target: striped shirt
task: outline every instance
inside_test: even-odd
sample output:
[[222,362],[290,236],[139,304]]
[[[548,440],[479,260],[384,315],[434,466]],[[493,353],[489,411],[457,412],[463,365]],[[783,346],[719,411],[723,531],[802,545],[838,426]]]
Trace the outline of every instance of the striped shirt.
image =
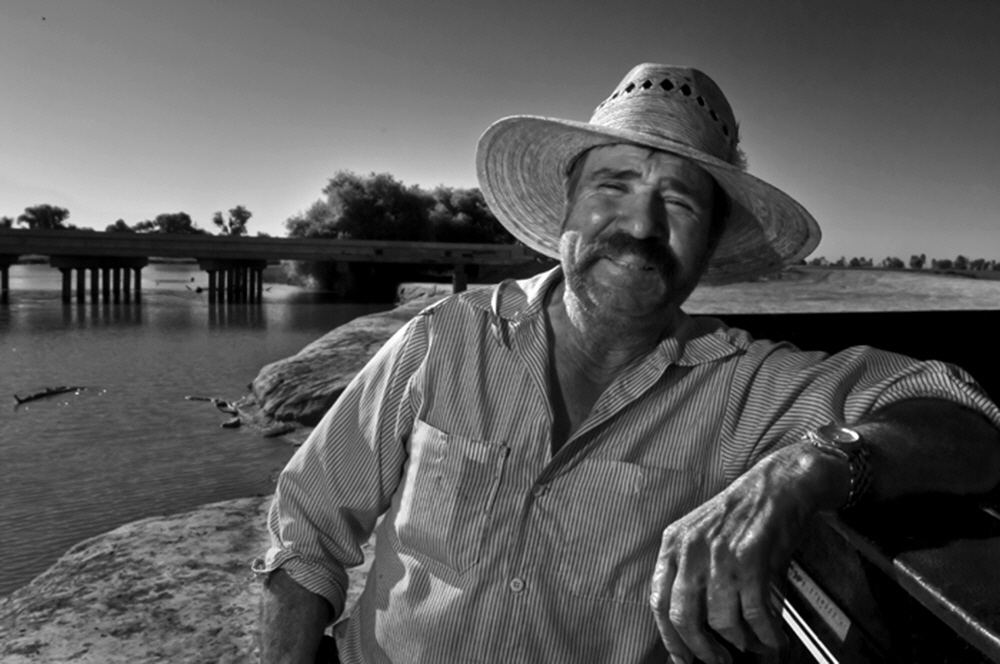
[[269,518],[273,544],[258,571],[282,568],[306,588],[327,598],[340,615],[348,583],[345,569],[363,562],[361,547],[377,524],[375,561],[356,611],[337,633],[343,662],[666,662],[648,602],[649,585],[664,528],[714,495],[769,451],[799,439],[806,429],[832,421],[850,422],[892,402],[918,396],[942,397],[982,411],[1000,426],[1000,413],[964,371],[940,362],[922,362],[861,346],[832,356],[752,338],[711,318],[685,318],[677,333],[624,371],[598,400],[588,418],[554,456],[551,451],[552,412],[548,395],[549,352],[544,306],[545,292],[562,278],[558,268],[529,280],[459,294],[433,305],[402,328],[356,378],[282,472]]

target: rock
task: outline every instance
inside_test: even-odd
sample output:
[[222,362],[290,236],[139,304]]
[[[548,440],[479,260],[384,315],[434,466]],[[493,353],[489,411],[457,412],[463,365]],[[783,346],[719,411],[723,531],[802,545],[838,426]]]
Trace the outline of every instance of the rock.
[[[110,664],[138,662],[256,662],[256,617],[261,588],[249,566],[252,559],[267,549],[266,514],[271,499],[270,495],[215,503],[187,513],[140,520],[74,546],[44,574],[0,601],[0,660],[7,664],[74,661],[83,664]],[[371,563],[372,546],[365,547],[366,564],[350,571],[349,607],[356,603]]]
[[444,297],[447,293],[436,293],[410,301],[392,310],[360,317],[338,327],[307,346],[294,356],[271,363],[263,368],[251,384],[251,394],[235,404],[242,420],[267,435],[280,435],[290,431],[289,423],[314,427],[357,373],[395,332],[424,308]]

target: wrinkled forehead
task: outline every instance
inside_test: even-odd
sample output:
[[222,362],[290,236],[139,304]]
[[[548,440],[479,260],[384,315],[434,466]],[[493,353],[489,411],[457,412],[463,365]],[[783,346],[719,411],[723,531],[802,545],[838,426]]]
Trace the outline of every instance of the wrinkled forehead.
[[570,162],[565,179],[567,197],[572,198],[582,178],[600,174],[618,173],[623,174],[633,173],[642,178],[657,176],[667,177],[683,182],[693,191],[701,191],[710,196],[714,188],[715,179],[694,161],[674,153],[633,144],[623,143],[614,143],[590,148],[580,153]]

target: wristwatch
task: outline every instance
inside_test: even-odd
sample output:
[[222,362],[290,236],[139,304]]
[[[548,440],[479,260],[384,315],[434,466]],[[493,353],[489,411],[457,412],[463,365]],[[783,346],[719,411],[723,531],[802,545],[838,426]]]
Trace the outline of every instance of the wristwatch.
[[803,439],[825,453],[831,454],[848,462],[850,470],[850,491],[843,509],[851,508],[860,502],[869,489],[872,478],[870,459],[870,449],[859,432],[849,427],[833,424],[827,424],[806,433]]

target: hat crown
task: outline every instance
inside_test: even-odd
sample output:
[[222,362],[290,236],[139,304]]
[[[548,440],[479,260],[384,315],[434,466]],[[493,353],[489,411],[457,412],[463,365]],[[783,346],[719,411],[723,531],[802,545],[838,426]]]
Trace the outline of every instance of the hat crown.
[[738,126],[731,108],[723,93],[710,77],[693,68],[645,63],[634,67],[618,85],[613,93],[596,108],[590,120],[590,124],[621,130],[637,132],[656,138],[682,144],[703,152],[725,162],[743,168],[742,154],[739,148]]

